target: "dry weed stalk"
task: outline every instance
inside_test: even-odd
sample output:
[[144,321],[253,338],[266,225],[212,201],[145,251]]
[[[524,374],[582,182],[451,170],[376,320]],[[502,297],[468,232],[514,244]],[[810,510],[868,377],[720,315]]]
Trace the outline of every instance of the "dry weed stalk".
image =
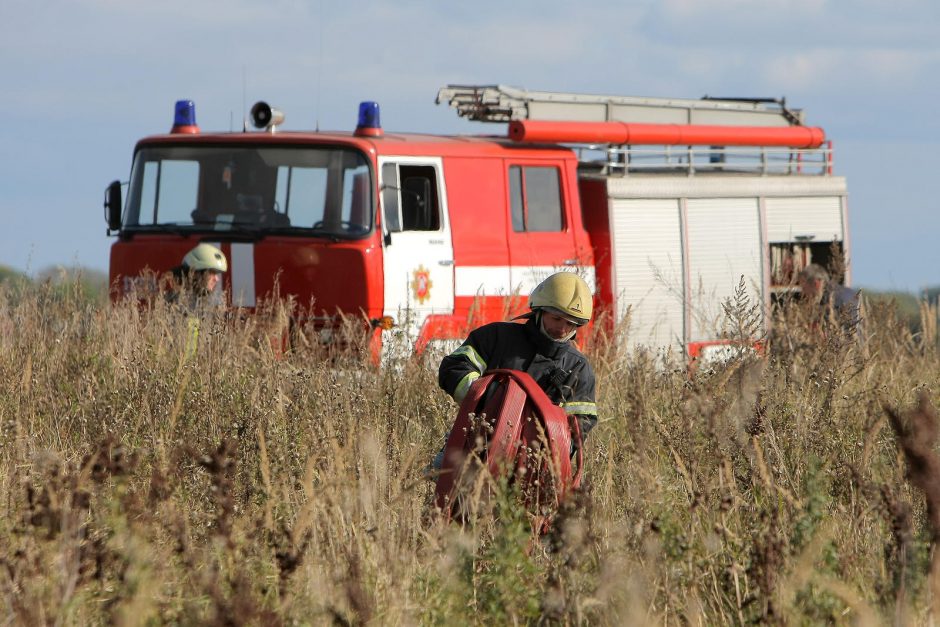
[[898,444],[907,462],[907,477],[911,484],[923,492],[926,504],[927,520],[930,533],[931,553],[930,577],[932,590],[932,610],[935,617],[940,616],[940,550],[937,545],[940,540],[940,459],[935,450],[938,432],[937,415],[925,391],[921,391],[917,408],[902,415],[886,405],[885,410],[898,439]]

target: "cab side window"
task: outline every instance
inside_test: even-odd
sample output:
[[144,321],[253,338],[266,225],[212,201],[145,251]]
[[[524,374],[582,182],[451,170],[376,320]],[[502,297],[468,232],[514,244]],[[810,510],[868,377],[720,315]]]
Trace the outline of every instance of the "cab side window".
[[556,167],[512,165],[509,169],[510,204],[513,229],[517,232],[555,232],[564,230],[563,209],[561,199],[560,176],[559,171]]
[[389,232],[408,231],[436,231],[441,229],[440,208],[436,170],[433,166],[422,166],[387,163],[382,166],[384,215],[386,227]]

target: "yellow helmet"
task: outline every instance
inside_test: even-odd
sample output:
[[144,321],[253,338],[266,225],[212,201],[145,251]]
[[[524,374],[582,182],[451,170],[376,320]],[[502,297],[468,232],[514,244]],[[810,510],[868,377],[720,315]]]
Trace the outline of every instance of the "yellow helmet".
[[550,276],[540,283],[532,292],[529,299],[529,306],[531,310],[548,309],[567,317],[579,324],[585,324],[591,319],[593,308],[593,296],[586,282],[579,275],[569,272],[559,272]]
[[216,247],[207,243],[200,243],[186,254],[182,261],[182,265],[192,271],[214,271],[223,273],[227,271],[228,267],[226,258],[222,251]]

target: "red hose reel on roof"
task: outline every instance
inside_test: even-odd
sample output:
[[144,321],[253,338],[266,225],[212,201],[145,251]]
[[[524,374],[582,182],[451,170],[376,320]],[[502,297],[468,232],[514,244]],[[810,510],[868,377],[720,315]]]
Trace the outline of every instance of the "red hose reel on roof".
[[[487,372],[472,385],[463,401],[445,446],[443,462],[436,487],[436,505],[448,517],[454,515],[460,496],[460,488],[472,464],[466,463],[473,454],[493,477],[507,476],[520,487],[530,511],[540,516],[555,510],[570,490],[580,485],[583,458],[580,429],[577,419],[552,402],[530,375],[516,370],[496,369]],[[571,457],[572,439],[575,445],[574,469]]]

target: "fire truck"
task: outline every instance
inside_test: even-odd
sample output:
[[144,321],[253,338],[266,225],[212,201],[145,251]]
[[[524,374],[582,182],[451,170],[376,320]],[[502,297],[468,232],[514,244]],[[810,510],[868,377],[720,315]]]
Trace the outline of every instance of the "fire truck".
[[827,266],[834,256],[849,257],[846,181],[833,173],[833,150],[822,129],[805,123],[803,110],[789,108],[784,100],[726,98],[674,99],[537,92],[503,86],[451,85],[440,89],[436,102],[450,104],[462,118],[505,125],[498,134],[452,136],[387,132],[381,127],[378,103],[360,103],[357,127],[351,132],[283,131],[284,114],[263,102],[255,103],[241,132],[200,132],[192,101],[178,101],[171,132],[141,139],[135,147],[129,183],[113,182],[105,192],[105,214],[110,234],[118,236],[111,249],[110,276],[113,297],[122,298],[148,276],[170,270],[198,242],[220,245],[230,261],[221,291],[232,307],[254,308],[267,298],[292,296],[295,319],[327,336],[340,319],[359,318],[376,334],[405,333],[417,350],[461,340],[470,328],[523,311],[530,290],[553,271],[579,272],[593,287],[601,327],[609,330],[627,320],[626,347],[647,347],[696,358],[722,351],[722,304],[743,284],[752,303],[760,305],[765,322],[778,295],[794,290],[796,273],[810,261]]

